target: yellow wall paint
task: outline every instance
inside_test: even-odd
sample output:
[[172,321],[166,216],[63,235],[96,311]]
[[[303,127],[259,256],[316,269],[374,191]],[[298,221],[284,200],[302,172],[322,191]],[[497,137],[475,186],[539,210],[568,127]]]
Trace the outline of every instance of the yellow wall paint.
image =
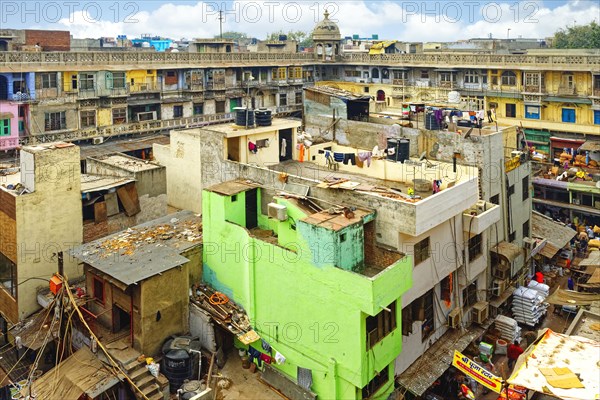
[[127,82],[130,86],[130,90],[133,92],[139,90],[135,87],[138,85],[148,84],[150,83],[155,85],[157,80],[156,70],[131,70],[126,73]]
[[97,114],[97,126],[105,126],[112,125],[112,109],[108,108],[99,108]]

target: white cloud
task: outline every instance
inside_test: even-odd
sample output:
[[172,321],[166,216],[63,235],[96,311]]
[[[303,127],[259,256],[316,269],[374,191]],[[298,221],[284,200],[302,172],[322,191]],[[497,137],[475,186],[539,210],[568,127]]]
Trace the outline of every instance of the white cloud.
[[[510,37],[544,38],[551,35],[558,29],[574,23],[585,24],[600,19],[600,5],[593,1],[572,1],[551,10],[543,1],[479,3],[478,7],[468,9],[469,2],[379,1],[310,2],[304,1],[261,1],[239,0],[228,4],[223,11],[225,19],[223,29],[244,32],[251,37],[263,38],[269,33],[281,30],[286,31],[293,30],[312,31],[317,22],[321,20],[324,8],[328,7],[332,19],[338,23],[342,36],[379,34],[380,38],[395,39],[409,41],[449,41],[479,37],[487,37],[491,33],[493,37],[505,38],[510,28]],[[159,35],[174,38],[190,38],[211,37],[220,33],[216,2],[198,2],[186,4],[166,3],[151,11],[139,11],[132,18],[138,22],[111,21],[107,20],[94,21],[92,17],[81,10],[59,21],[52,29],[68,29],[77,38],[125,35],[132,37],[147,34]]]

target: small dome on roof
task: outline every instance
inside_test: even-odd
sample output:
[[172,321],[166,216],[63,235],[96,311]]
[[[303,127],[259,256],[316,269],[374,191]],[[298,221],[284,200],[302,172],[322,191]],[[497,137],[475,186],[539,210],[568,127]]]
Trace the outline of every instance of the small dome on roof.
[[326,8],[324,15],[324,19],[317,24],[314,29],[312,33],[313,40],[330,40],[337,41],[341,40],[341,36],[339,28],[336,23],[329,19],[329,13]]

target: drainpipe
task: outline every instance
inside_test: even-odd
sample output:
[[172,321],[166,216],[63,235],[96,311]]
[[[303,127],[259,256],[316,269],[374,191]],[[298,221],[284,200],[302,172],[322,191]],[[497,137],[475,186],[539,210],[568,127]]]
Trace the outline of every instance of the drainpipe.
[[253,315],[256,321],[255,307],[256,301],[255,286],[256,288],[255,281],[255,271],[256,267],[255,262],[256,258],[255,257],[255,245],[256,244],[252,243],[251,250],[251,254],[248,261],[250,264],[248,282],[249,298],[248,311],[248,315],[251,316]]

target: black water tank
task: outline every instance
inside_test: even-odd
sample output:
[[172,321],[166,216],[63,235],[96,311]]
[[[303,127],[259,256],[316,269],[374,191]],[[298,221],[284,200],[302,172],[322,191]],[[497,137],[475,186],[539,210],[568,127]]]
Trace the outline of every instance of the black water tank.
[[425,129],[430,130],[440,130],[440,125],[438,121],[435,117],[435,113],[427,113],[425,119]]
[[[240,126],[244,126],[253,127],[254,125],[254,110],[241,107],[234,108],[235,114],[236,112],[235,121],[236,125]],[[247,114],[247,120],[245,119]]]
[[388,152],[393,149],[393,153],[387,155],[387,159],[390,160],[397,161],[398,153],[398,140],[396,139],[388,139],[387,142],[387,148]]
[[163,362],[163,373],[170,383],[170,392],[175,393],[179,387],[180,388],[184,381],[192,378],[192,361],[190,356],[186,350],[180,349],[175,350],[171,350],[164,355]]
[[286,41],[288,37],[286,37],[288,36],[284,34],[280,34],[279,37],[279,41]]
[[398,144],[398,149],[397,154],[398,152],[397,161],[403,163],[404,163],[404,161],[408,160],[410,155],[410,143],[409,139],[401,138],[403,139],[399,139]]
[[270,110],[264,109],[259,109],[255,111],[256,126],[271,126],[272,124],[272,114]]

